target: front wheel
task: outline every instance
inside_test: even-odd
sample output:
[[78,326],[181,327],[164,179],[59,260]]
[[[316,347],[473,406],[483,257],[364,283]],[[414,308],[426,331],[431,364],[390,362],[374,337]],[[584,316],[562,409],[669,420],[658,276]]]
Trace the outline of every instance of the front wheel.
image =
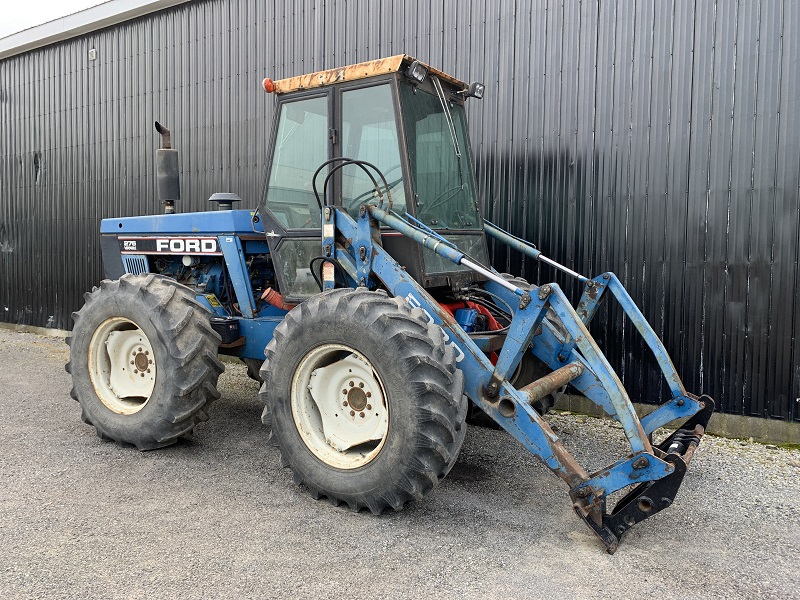
[[302,483],[314,497],[326,496],[336,503],[345,502],[353,510],[367,508],[376,515],[389,507],[398,510],[409,500],[422,498],[445,476],[454,463],[465,435],[466,400],[463,394],[463,374],[457,369],[453,348],[445,344],[442,329],[428,323],[419,309],[412,310],[401,300],[365,290],[336,290],[313,297],[288,313],[266,350],[266,360],[260,373],[264,382],[260,395],[265,404],[262,420],[270,429],[272,441],[279,447],[285,465],[292,469],[297,483]]

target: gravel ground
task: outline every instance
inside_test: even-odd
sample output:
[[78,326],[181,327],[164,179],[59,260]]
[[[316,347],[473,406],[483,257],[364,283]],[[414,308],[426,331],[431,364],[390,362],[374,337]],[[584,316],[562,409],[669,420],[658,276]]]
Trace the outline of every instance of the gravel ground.
[[[246,378],[243,367],[231,364],[221,380],[222,397],[191,441],[149,454],[99,441],[92,428],[80,422],[78,404],[70,399],[66,347],[61,340],[0,329],[2,423],[0,430],[0,598],[288,597],[301,598],[555,598],[589,594],[617,598],[800,598],[800,451],[706,436],[672,507],[630,530],[616,554],[609,557],[587,528],[573,514],[563,485],[505,433],[471,427],[454,471],[427,499],[400,512],[376,517],[315,501],[293,485],[290,473],[280,467],[277,451],[266,446],[255,383]],[[588,467],[600,466],[623,449],[621,431],[604,420],[556,414],[550,418],[575,456]]]

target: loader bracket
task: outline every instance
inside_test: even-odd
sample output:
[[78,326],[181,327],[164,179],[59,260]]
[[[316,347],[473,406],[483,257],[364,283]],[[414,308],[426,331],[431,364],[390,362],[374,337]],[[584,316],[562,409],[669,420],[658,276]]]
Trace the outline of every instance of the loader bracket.
[[674,500],[695,450],[698,446],[714,410],[715,404],[711,398],[705,395],[698,398],[703,405],[701,410],[654,449],[661,458],[674,466],[674,470],[663,478],[639,484],[619,500],[610,514],[605,514],[605,500],[594,497],[594,504],[601,503],[602,525],[596,521],[597,511],[583,510],[579,498],[572,498],[576,502],[575,511],[601,540],[610,554],[615,552],[622,536],[634,525],[670,506]]
[[604,544],[609,554],[613,554],[617,549],[620,539],[629,528],[671,505],[681,484],[687,469],[686,465],[681,457],[675,454],[669,454],[662,459],[674,465],[674,470],[668,476],[655,481],[643,483],[637,486],[622,498],[616,505],[611,514],[603,514],[602,525],[598,525],[590,515],[584,516],[577,506],[576,512],[600,539]]

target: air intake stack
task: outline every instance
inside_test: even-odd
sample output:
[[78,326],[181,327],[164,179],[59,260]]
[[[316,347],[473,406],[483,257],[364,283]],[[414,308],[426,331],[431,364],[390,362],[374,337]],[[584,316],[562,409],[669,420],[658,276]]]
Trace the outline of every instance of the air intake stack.
[[162,147],[156,150],[156,165],[158,196],[160,200],[164,205],[164,213],[169,214],[175,214],[174,203],[180,199],[180,186],[178,160],[178,151],[171,147],[171,131],[156,121],[155,128],[162,137]]

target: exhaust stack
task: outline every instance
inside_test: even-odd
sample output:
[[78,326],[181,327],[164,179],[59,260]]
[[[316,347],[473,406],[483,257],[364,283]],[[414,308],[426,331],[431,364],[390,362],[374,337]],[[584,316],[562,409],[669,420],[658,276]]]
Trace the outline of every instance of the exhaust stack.
[[156,121],[155,128],[162,137],[162,147],[156,150],[156,162],[157,188],[159,200],[164,204],[164,214],[175,214],[174,202],[180,199],[180,186],[178,160],[178,151],[171,147],[171,131]]

